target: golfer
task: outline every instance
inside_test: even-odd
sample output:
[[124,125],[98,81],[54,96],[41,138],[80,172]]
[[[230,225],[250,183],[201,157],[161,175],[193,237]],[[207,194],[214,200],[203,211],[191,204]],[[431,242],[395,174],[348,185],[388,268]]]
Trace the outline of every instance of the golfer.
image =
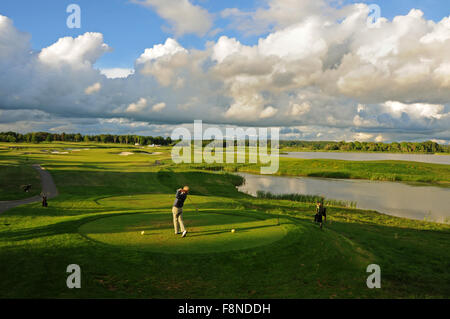
[[186,199],[189,191],[189,187],[185,185],[182,189],[178,189],[176,193],[176,197],[173,206],[172,210],[173,216],[173,220],[175,233],[176,235],[180,234],[179,229],[180,226],[181,230],[182,237],[186,237],[187,231],[184,225],[182,216],[183,210],[183,206]]
[[316,206],[316,210],[315,221],[316,222],[320,224],[320,229],[322,229],[323,221],[326,222],[326,208],[324,207],[322,202],[318,202]]

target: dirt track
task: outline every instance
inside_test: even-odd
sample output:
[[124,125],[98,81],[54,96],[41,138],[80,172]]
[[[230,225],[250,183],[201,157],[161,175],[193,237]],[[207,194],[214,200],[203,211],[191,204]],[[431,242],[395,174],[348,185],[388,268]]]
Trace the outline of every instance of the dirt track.
[[[42,192],[46,194],[48,199],[54,198],[58,195],[58,191],[51,175],[51,174],[39,165],[34,163],[33,167],[39,172],[41,180],[42,188]],[[7,201],[0,201],[0,213],[12,208],[22,205],[41,201],[41,196],[35,196],[28,198],[19,200]]]

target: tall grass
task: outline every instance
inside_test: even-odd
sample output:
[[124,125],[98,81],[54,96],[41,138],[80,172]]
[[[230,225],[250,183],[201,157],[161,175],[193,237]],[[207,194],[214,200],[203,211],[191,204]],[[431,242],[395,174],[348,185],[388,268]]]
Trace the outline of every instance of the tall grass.
[[188,167],[192,169],[206,170],[209,171],[224,171],[225,169],[224,165],[210,164],[198,164],[194,165],[189,165]]
[[330,206],[350,208],[356,208],[357,203],[352,201],[348,201],[328,199],[322,196],[317,195],[291,194],[274,194],[270,192],[262,191],[257,191],[257,198],[270,199],[283,200],[287,200],[308,203],[313,203],[322,202],[326,206]]

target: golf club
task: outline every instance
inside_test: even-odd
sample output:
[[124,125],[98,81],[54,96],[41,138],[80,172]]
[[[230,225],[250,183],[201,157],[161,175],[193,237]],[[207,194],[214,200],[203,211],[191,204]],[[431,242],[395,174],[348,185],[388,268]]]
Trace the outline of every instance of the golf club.
[[191,204],[193,204],[194,208],[195,208],[197,213],[199,212],[199,209],[198,208],[193,202],[190,198],[191,197],[187,197]]

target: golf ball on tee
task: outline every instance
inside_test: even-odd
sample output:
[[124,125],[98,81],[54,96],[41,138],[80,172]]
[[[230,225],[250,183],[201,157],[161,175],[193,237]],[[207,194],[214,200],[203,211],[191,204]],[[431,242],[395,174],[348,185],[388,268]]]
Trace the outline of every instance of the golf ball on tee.
[[235,229],[232,229],[231,232],[234,233],[235,233]]
[[141,235],[144,235],[145,233],[145,231],[143,231],[142,230]]

